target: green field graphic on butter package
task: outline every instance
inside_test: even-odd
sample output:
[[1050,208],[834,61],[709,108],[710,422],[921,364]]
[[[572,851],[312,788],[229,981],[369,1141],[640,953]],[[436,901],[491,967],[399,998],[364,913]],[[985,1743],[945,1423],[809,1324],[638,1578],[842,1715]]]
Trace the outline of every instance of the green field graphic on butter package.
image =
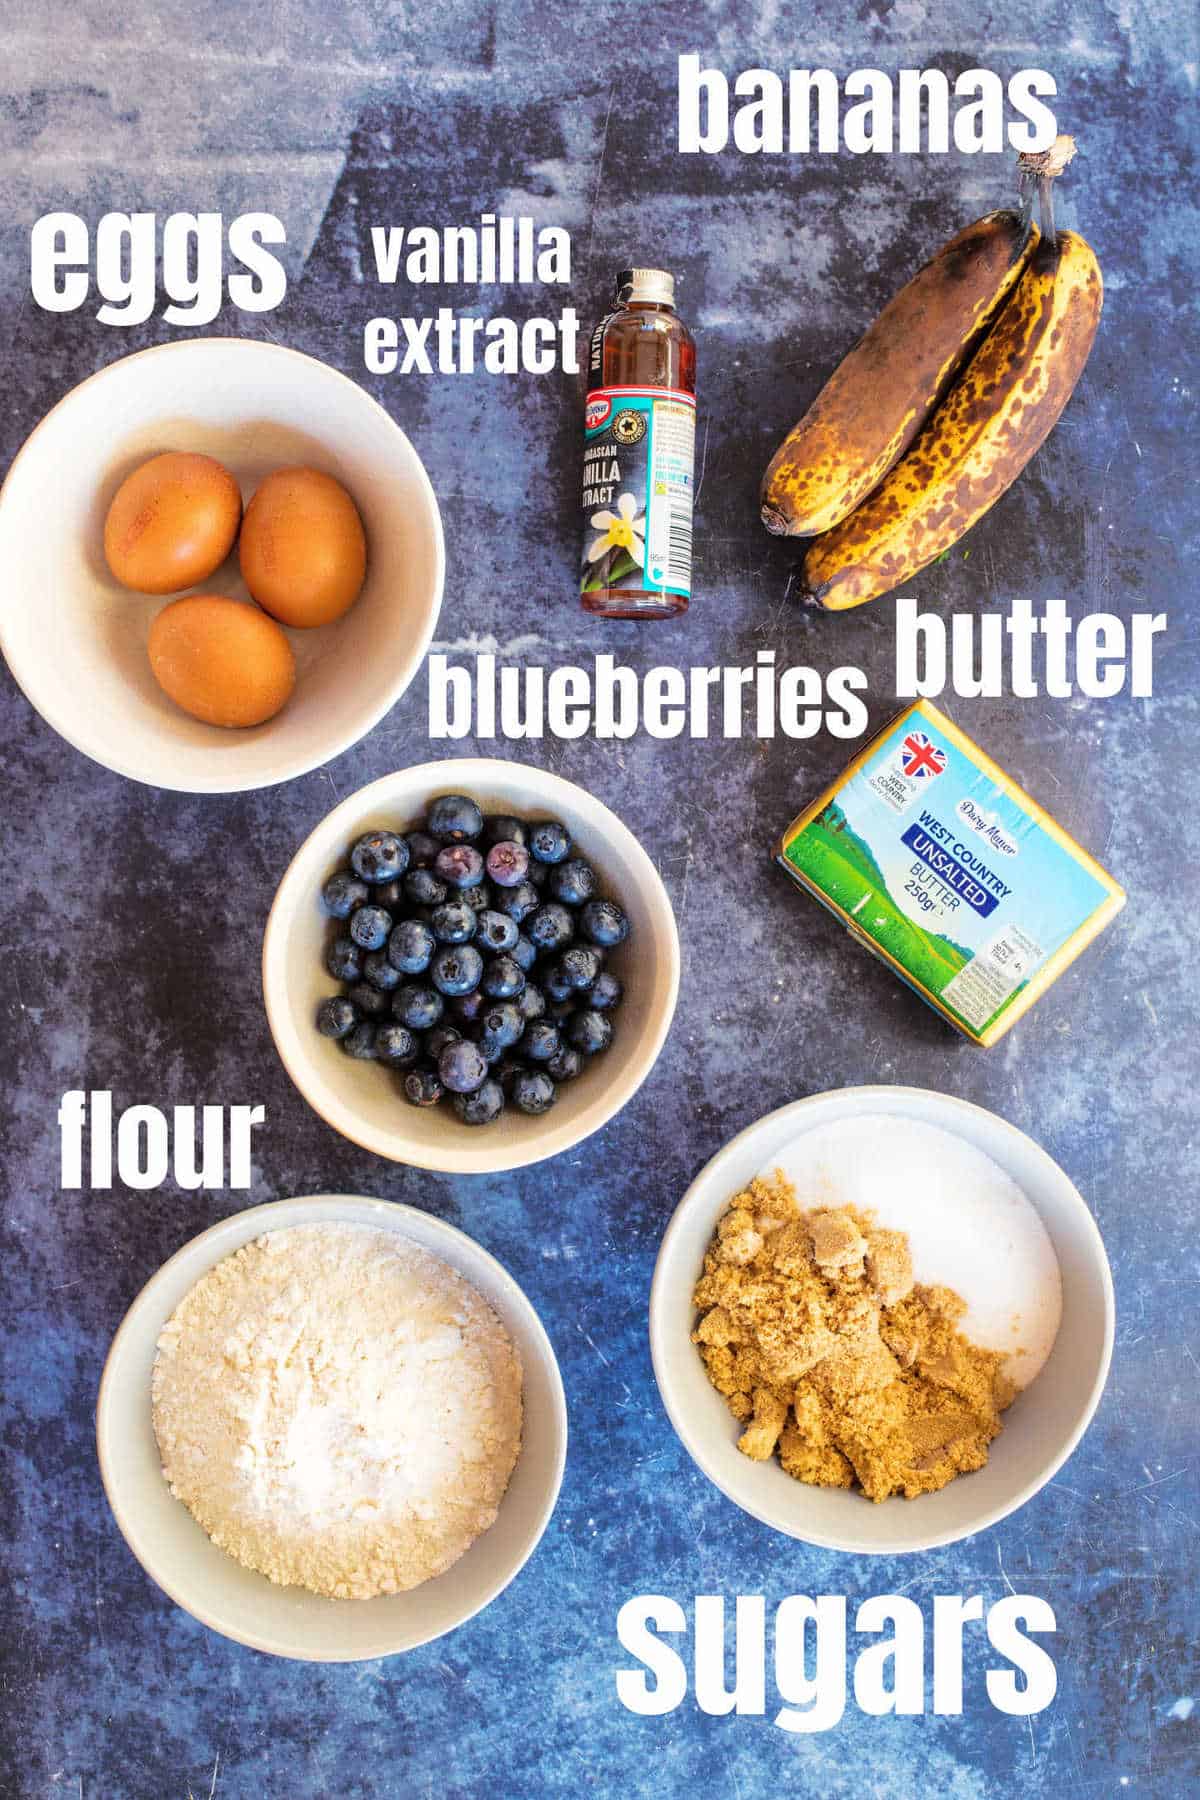
[[1031,1006],[1125,903],[1124,891],[1053,819],[949,719],[928,701],[920,701],[893,720],[783,835],[776,854],[784,869],[845,922],[853,937],[878,955],[973,1043],[990,1046]]

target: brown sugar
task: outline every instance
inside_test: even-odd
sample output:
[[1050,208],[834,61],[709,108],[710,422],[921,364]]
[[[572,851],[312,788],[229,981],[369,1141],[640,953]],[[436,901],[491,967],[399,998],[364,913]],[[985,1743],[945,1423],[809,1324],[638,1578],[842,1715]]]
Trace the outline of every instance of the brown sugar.
[[959,1474],[982,1467],[1016,1389],[1002,1373],[1003,1353],[973,1346],[958,1329],[966,1303],[948,1288],[915,1284],[907,1238],[850,1207],[804,1211],[790,1183],[780,1175],[757,1179],[734,1197],[715,1231],[693,1299],[700,1316],[693,1334],[711,1381],[744,1428],[737,1447],[750,1458],[764,1462],[776,1454],[786,1473],[811,1485],[857,1487],[873,1500],[935,1492]]

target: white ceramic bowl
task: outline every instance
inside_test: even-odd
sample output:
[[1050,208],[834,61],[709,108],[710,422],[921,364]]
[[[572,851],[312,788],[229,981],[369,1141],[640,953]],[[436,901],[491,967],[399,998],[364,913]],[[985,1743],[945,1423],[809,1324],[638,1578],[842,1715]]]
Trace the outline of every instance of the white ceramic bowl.
[[[795,1102],[761,1119],[733,1139],[697,1176],[671,1219],[659,1253],[651,1292],[650,1329],[653,1364],[664,1404],[677,1433],[700,1468],[737,1505],[779,1531],[819,1546],[862,1554],[891,1554],[927,1550],[962,1539],[1007,1517],[1050,1480],[1076,1446],[1095,1412],[1107,1376],[1115,1328],[1112,1280],[1101,1237],[1088,1208],[1064,1172],[1031,1139],[995,1115],[966,1102],[919,1088],[873,1086],[840,1090]],[[1004,1429],[991,1447],[987,1466],[913,1502],[897,1497],[875,1505],[857,1491],[814,1488],[787,1476],[776,1460],[757,1464],[735,1448],[741,1429],[709,1381],[690,1335],[696,1317],[691,1296],[715,1225],[731,1197],[803,1130],[880,1112],[917,1120],[956,1134],[990,1157],[1012,1177],[1038,1212],[1052,1240],[1062,1276],[1063,1318],[1054,1348],[1043,1370],[1006,1413]]]
[[[322,821],[298,851],[277,889],[263,941],[263,982],[267,1013],[277,1049],[295,1085],[319,1114],[347,1138],[393,1161],[453,1173],[485,1173],[521,1167],[560,1153],[600,1128],[631,1098],[649,1073],[665,1041],[677,1000],[680,950],[671,904],[657,870],[635,838],[610,810],[584,790],[550,773],[519,763],[490,759],[459,759],[418,766],[384,777],[347,798]],[[470,794],[486,812],[561,819],[631,921],[630,938],[613,953],[611,966],[626,985],[612,1048],[589,1061],[577,1079],[562,1085],[555,1106],[538,1118],[507,1110],[499,1121],[484,1127],[464,1126],[445,1105],[421,1110],[405,1101],[396,1075],[378,1065],[355,1061],[314,1029],[318,1002],[338,987],[323,968],[330,923],[319,902],[325,879],[346,862],[354,840],[372,826],[402,831],[414,828],[436,796],[454,792]]]
[[[338,755],[370,730],[404,692],[425,655],[440,607],[445,557],[437,503],[423,466],[404,433],[362,388],[317,360],[272,344],[240,339],[191,339],[139,352],[106,367],[70,392],[35,429],[12,464],[0,496],[0,644],[13,675],[42,716],[77,749],[123,775],[165,788],[209,793],[258,788],[292,778]],[[149,625],[168,599],[131,594],[111,577],[102,552],[103,523],[114,492],[130,470],[165,448],[204,452],[228,465],[247,498],[272,467],[300,463],[320,467],[343,481],[361,510],[368,537],[368,576],[360,599],[340,621],[314,631],[288,631],[299,665],[296,691],[280,715],[255,729],[226,731],[192,719],[169,700],[152,678],[146,648]],[[247,598],[235,553],[201,588]]]
[[[417,1208],[362,1197],[318,1196],[280,1201],[238,1213],[194,1238],[164,1265],[139,1294],[116,1334],[105,1365],[97,1404],[97,1443],[102,1479],[116,1520],[135,1557],[171,1599],[211,1629],[255,1649],[300,1660],[337,1662],[376,1658],[412,1649],[459,1626],[492,1601],[517,1574],[540,1540],[555,1506],[566,1458],[567,1422],[562,1385],[553,1349],[531,1303],[499,1263],[463,1233]],[[521,1450],[496,1521],[447,1572],[407,1592],[358,1601],[325,1599],[295,1587],[281,1587],[242,1566],[213,1543],[166,1486],[152,1425],[151,1376],[158,1335],[184,1295],[216,1263],[265,1231],[332,1220],[394,1230],[452,1265],[486,1298],[510,1333],[523,1360],[524,1424]]]

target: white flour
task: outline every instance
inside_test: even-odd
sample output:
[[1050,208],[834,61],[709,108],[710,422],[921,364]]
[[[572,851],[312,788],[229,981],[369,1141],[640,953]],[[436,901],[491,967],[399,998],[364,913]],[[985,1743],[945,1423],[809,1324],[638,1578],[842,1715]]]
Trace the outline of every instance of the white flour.
[[219,1263],[191,1289],[161,1333],[152,1384],[154,1425],[166,1480],[216,1544],[269,1579],[331,1596],[361,1598],[408,1589],[448,1568],[493,1521],[519,1452],[522,1417],[520,1358],[505,1329],[481,1296],[451,1267],[393,1231],[345,1224],[292,1227],[262,1236]]

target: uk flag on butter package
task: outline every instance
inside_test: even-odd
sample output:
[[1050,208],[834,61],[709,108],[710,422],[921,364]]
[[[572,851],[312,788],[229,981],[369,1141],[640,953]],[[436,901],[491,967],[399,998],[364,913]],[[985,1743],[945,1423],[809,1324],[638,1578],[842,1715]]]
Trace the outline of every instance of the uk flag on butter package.
[[914,731],[907,735],[903,741],[901,752],[902,771],[906,778],[925,779],[939,775],[944,771],[948,758],[944,749],[934,744],[924,732]]

